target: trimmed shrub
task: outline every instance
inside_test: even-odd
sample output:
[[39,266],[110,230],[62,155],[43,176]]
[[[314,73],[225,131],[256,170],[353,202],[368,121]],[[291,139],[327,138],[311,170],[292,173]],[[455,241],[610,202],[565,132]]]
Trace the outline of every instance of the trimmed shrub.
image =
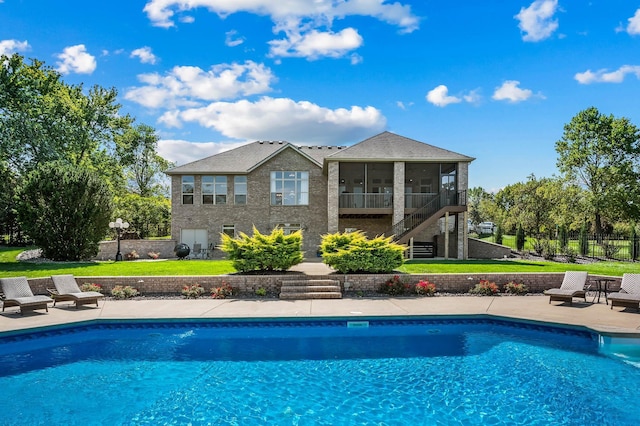
[[378,236],[369,240],[360,230],[355,232],[328,234],[323,236],[320,248],[324,263],[342,273],[388,273],[402,265],[404,261],[403,254],[406,248],[404,245],[394,243],[391,237]]
[[436,284],[432,283],[427,280],[421,280],[416,284],[415,285],[415,292],[420,295],[432,296],[435,294],[436,290]]
[[495,282],[493,282],[486,280],[480,280],[480,282],[473,287],[469,292],[473,294],[484,296],[486,295],[489,296],[499,293],[499,289]]
[[220,287],[216,287],[211,289],[211,297],[215,299],[225,299],[233,295],[234,291],[230,284],[226,283],[228,282],[223,281]]
[[409,287],[409,285],[402,281],[398,275],[393,276],[395,277],[389,279],[379,287],[379,293],[381,293],[394,296],[403,294]]
[[119,299],[126,299],[134,297],[140,294],[139,293],[138,290],[130,286],[117,285],[112,289],[111,294],[114,298]]
[[508,294],[522,295],[527,294],[528,290],[527,286],[522,283],[517,283],[513,281],[510,281],[504,285],[504,292]]
[[227,254],[235,269],[241,272],[257,272],[286,271],[291,267],[303,261],[302,246],[302,234],[299,230],[286,236],[281,228],[274,229],[269,236],[262,234],[254,227],[252,236],[242,233],[236,239],[225,234],[221,234],[222,238],[221,250]]

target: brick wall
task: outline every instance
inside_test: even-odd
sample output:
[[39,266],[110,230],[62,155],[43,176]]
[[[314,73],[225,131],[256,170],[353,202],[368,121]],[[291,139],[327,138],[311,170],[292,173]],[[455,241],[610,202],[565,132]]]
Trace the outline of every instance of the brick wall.
[[[179,295],[183,285],[200,284],[208,291],[213,287],[219,287],[224,281],[234,288],[239,296],[253,296],[257,288],[264,288],[270,293],[275,294],[279,293],[281,281],[295,278],[299,279],[300,275],[240,275],[206,276],[184,276],[170,277],[150,276],[128,277],[76,277],[78,284],[95,283],[102,285],[105,294],[110,294],[111,289],[117,285],[129,285],[135,287],[144,295]],[[435,283],[438,292],[457,293],[466,293],[482,279],[492,281],[501,287],[509,281],[513,281],[525,284],[531,293],[540,293],[547,289],[560,287],[565,273],[494,273],[492,274],[399,274],[401,280],[408,284],[414,284],[423,279]],[[397,274],[356,274],[352,275],[332,274],[327,276],[304,276],[309,279],[328,279],[339,280],[344,289],[347,281],[347,290],[351,292],[376,292],[380,285]],[[47,294],[46,288],[54,288],[50,278],[36,278],[29,281],[34,294]],[[609,287],[616,292],[620,285],[620,277]],[[589,276],[593,280],[599,276]]]
[[[204,229],[208,231],[209,244],[219,245],[222,225],[235,225],[236,233],[242,232],[251,235],[254,226],[262,233],[270,233],[277,224],[286,223],[300,224],[303,229],[303,249],[308,257],[314,257],[322,235],[327,233],[327,183],[321,168],[292,149],[286,149],[247,175],[247,205],[233,205],[233,175],[227,175],[227,205],[201,205],[201,175],[195,175],[194,205],[181,205],[181,175],[172,176],[172,238],[179,242],[182,229]],[[270,171],[309,171],[309,206],[272,206],[270,198]],[[214,253],[214,258],[218,255]]]

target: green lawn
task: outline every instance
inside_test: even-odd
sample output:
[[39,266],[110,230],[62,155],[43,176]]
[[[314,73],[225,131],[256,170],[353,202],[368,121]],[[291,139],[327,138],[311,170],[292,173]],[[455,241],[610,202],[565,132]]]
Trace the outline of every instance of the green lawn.
[[624,262],[600,262],[588,264],[578,264],[538,261],[516,260],[410,260],[399,268],[400,272],[416,274],[439,273],[520,273],[533,272],[537,273],[552,272],[564,272],[568,270],[577,271],[586,271],[593,275],[621,276],[625,273],[637,273],[639,269],[638,263]]
[[65,262],[47,263],[17,262],[15,258],[24,248],[4,248],[0,249],[0,277],[25,276],[29,278],[44,277],[56,274],[72,274],[78,276],[143,276],[200,275],[221,275],[235,272],[231,262],[226,260],[177,260],[122,262],[109,261],[105,262]]
[[[0,248],[0,277],[25,276],[29,278],[44,277],[56,274],[72,274],[78,276],[137,276],[222,275],[236,272],[229,260],[177,260],[124,262],[78,262],[46,263],[18,262],[14,258],[25,248]],[[568,270],[582,270],[594,275],[620,276],[624,273],[637,273],[639,269],[638,263],[624,262],[599,262],[585,265],[537,261],[515,260],[410,260],[399,268],[397,272],[418,274],[459,273],[489,273],[564,272]]]

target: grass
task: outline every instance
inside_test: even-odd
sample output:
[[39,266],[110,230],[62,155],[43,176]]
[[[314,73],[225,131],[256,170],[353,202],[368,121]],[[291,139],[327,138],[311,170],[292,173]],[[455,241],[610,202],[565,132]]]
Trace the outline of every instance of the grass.
[[576,271],[586,271],[593,275],[621,276],[625,273],[637,273],[638,269],[637,263],[625,262],[598,262],[587,264],[579,264],[538,261],[516,260],[410,260],[398,269],[400,272],[416,274],[439,273],[536,273]]
[[236,272],[229,260],[174,260],[131,262],[127,261],[117,262],[112,261],[102,262],[52,262],[46,263],[24,262],[16,262],[16,256],[26,248],[12,248],[0,247],[0,277],[25,276],[29,278],[45,277],[56,274],[72,274],[78,276],[177,276],[222,275]]
[[[15,257],[26,248],[12,248],[0,247],[0,277],[25,276],[29,278],[44,277],[56,274],[72,274],[78,276],[183,276],[222,275],[236,272],[230,260],[174,260],[135,262],[124,261],[120,262],[55,262],[47,263],[17,262]],[[625,273],[637,273],[639,264],[630,262],[598,262],[587,264],[572,264],[541,261],[510,260],[409,260],[397,272],[416,274],[465,273],[528,273],[578,271],[586,271],[593,275],[620,276]]]

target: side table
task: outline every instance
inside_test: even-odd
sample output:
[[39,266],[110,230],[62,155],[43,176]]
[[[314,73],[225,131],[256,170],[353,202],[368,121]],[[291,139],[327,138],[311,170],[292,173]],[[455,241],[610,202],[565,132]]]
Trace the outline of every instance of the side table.
[[592,303],[595,303],[597,298],[597,303],[600,303],[601,294],[605,293],[604,294],[606,304],[608,305],[608,293],[610,292],[609,287],[609,282],[615,282],[615,279],[605,278],[598,278],[591,280],[596,283],[597,287],[596,289],[597,293],[594,297]]

